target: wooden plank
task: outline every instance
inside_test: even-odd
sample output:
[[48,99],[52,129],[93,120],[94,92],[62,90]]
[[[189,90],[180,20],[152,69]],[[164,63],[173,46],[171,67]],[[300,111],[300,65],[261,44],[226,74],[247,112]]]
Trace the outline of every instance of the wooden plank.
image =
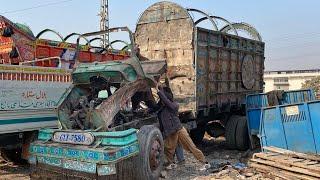
[[259,163],[264,164],[278,168],[279,168],[293,172],[307,175],[315,177],[320,178],[320,174],[318,173],[310,172],[309,170],[297,167],[288,166],[277,163],[279,162],[268,161],[270,160],[256,159],[252,159],[249,161],[251,161]]
[[283,164],[287,166],[293,166],[306,169],[310,171],[319,173],[320,175],[320,168],[315,167],[313,166],[309,166],[304,163],[301,163],[296,161],[286,160],[282,159],[283,156],[273,157],[266,156],[266,155],[262,153],[258,153],[254,156],[256,157],[267,160],[277,162]]
[[271,153],[267,153],[267,156],[275,156],[279,155],[279,153],[275,153],[269,152]]
[[304,164],[309,165],[315,165],[320,163],[316,161],[311,161],[309,162],[304,162]]
[[296,162],[300,162],[305,160],[303,159],[292,159],[291,161]]
[[297,157],[311,160],[320,161],[320,156],[308,154],[295,152],[293,151],[283,149],[275,147],[263,147],[263,149],[268,151],[278,153],[289,156],[293,157]]
[[249,162],[248,166],[257,169],[255,170],[261,171],[265,173],[268,173],[272,175],[280,178],[292,180],[293,179],[314,180],[318,179],[310,176],[309,176],[296,173],[293,173],[289,171],[279,169],[269,166],[262,164],[257,163]]

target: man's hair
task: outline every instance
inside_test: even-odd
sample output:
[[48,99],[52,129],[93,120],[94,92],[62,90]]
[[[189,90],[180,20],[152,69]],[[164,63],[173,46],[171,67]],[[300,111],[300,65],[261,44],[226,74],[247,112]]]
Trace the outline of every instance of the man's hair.
[[170,88],[168,87],[164,87],[163,89],[165,94],[169,100],[173,101],[173,94]]

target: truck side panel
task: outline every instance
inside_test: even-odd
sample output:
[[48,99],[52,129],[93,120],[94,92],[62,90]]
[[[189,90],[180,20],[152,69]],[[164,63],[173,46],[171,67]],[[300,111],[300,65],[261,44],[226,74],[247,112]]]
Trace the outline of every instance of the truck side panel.
[[238,36],[228,34],[221,32],[224,28],[216,30],[205,29],[197,27],[197,21],[194,20],[186,9],[172,2],[160,2],[151,6],[143,13],[138,21],[136,29],[135,38],[136,42],[140,49],[140,55],[145,59],[152,61],[160,59],[166,59],[168,67],[168,77],[170,86],[173,92],[175,99],[180,105],[179,112],[192,112],[196,114],[203,110],[227,111],[234,105],[236,108],[240,108],[240,104],[245,101],[245,95],[249,93],[262,92],[263,82],[262,76],[264,67],[264,43],[259,41],[252,40]]
[[8,111],[0,111],[0,134],[1,134],[30,131],[37,130],[45,127],[46,128],[57,128],[58,124],[56,112],[52,109],[48,109],[46,110],[42,109],[40,110],[30,110]]
[[71,84],[71,79],[69,71],[67,71],[60,69],[35,67],[8,65],[1,65],[0,68],[0,134],[37,130],[41,128],[56,128],[58,124],[56,113],[54,111],[60,97]]
[[235,36],[226,34],[216,31],[209,30],[198,27],[196,33],[196,70],[197,74],[196,78],[197,90],[196,88],[197,105],[198,111],[207,108],[218,108],[220,111],[229,110],[232,105],[237,105],[242,104],[246,94],[261,92],[263,87],[264,51],[264,43]]
[[181,112],[188,111],[193,111],[195,108],[195,81],[194,58],[194,45],[193,47],[194,28],[192,19],[186,10],[182,8],[178,5],[170,2],[161,2],[153,5],[141,15],[136,28],[135,40],[140,49],[141,56],[151,61],[163,59],[167,60],[168,71],[167,75],[170,80],[170,86],[174,94],[176,101],[179,103]]

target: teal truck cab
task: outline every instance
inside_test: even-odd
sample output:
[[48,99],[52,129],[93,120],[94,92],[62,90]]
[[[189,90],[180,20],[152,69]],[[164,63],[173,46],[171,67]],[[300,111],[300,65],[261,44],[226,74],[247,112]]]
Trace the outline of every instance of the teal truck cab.
[[[153,81],[157,81],[166,68],[165,61],[140,62],[135,51],[132,34],[128,28],[123,27],[97,32],[84,34],[79,38],[91,36],[99,36],[107,33],[125,31],[129,33],[131,42],[128,48],[131,55],[128,59],[120,61],[100,62],[78,64],[72,73],[72,84],[59,101],[57,111],[60,124],[60,129],[40,129],[37,140],[31,144],[29,161],[32,166],[31,179],[41,178],[62,179],[69,178],[108,179],[155,179],[159,177],[163,162],[163,141],[161,133],[156,126],[157,118],[156,114],[148,112],[145,103],[150,100],[154,100],[151,89]],[[102,48],[98,51],[108,50]]]

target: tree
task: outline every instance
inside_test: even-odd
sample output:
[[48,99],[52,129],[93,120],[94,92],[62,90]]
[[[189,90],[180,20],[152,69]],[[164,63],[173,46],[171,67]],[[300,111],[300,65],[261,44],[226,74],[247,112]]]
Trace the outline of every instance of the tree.
[[313,78],[304,82],[302,85],[303,90],[304,89],[308,89],[310,88],[314,90],[317,96],[319,96],[320,94],[320,76],[317,76]]

